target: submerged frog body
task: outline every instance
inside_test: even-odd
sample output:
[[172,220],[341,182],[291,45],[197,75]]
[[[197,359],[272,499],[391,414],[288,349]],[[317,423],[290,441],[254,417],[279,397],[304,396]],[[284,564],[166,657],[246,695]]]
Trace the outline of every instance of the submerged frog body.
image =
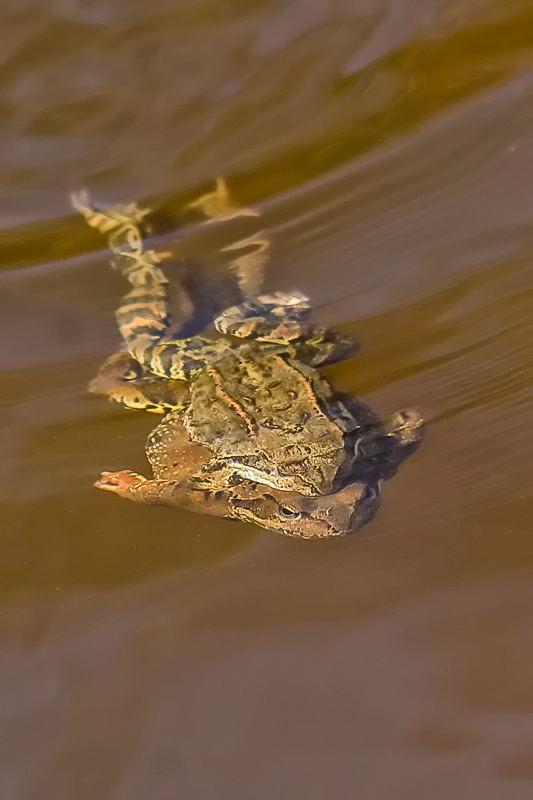
[[289,491],[284,491],[248,480],[239,480],[223,489],[211,490],[204,488],[196,476],[210,460],[210,450],[191,441],[178,416],[170,413],[148,438],[147,453],[155,479],[149,480],[138,474],[127,470],[111,473],[103,473],[96,486],[137,502],[150,504],[176,506],[212,515],[240,519],[286,535],[308,538],[328,538],[347,534],[370,521],[378,510],[381,501],[379,480],[371,484],[356,482],[333,494],[312,497]]
[[[391,475],[418,439],[421,420],[416,412],[398,412],[387,428],[383,428],[371,410],[355,398],[344,398],[346,405],[361,421],[357,466],[354,472],[355,480],[336,492],[320,496],[310,496],[279,489],[244,478],[235,472],[224,488],[210,488],[209,473],[213,463],[210,449],[190,439],[180,412],[168,413],[148,437],[146,452],[155,479],[151,480],[128,470],[104,473],[96,486],[137,502],[150,504],[177,506],[212,515],[241,519],[284,534],[304,538],[326,538],[345,535],[361,527],[373,518],[381,505],[381,482]],[[179,405],[185,402],[183,383],[166,379],[154,379],[141,371],[133,358],[125,353],[109,358],[92,385],[92,390],[123,399],[126,390],[130,393],[129,399],[155,409],[158,404]]]
[[[214,321],[221,338],[173,338],[167,293],[167,281],[157,254],[144,246],[143,220],[146,212],[133,205],[99,209],[76,199],[75,205],[93,226],[109,234],[117,266],[133,286],[117,310],[117,320],[127,351],[108,358],[90,387],[129,407],[169,413],[148,440],[147,453],[154,472],[153,482],[128,471],[105,473],[97,486],[141,502],[178,505],[220,515],[246,519],[273,530],[308,538],[340,535],[361,526],[373,516],[379,504],[383,464],[402,460],[395,455],[419,439],[421,419],[416,414],[399,416],[391,428],[386,431],[369,409],[358,401],[346,402],[317,371],[316,366],[333,362],[353,352],[353,343],[335,332],[312,326],[308,300],[299,294],[250,295],[242,304],[228,308]],[[236,210],[218,190],[193,203],[211,217],[236,216]],[[237,269],[250,268],[251,254],[233,259]],[[257,237],[259,258],[264,259],[265,240]],[[257,274],[252,282],[243,278],[240,285],[257,284]]]
[[287,353],[274,351],[254,345],[242,345],[198,373],[191,382],[191,401],[184,415],[184,424],[192,440],[210,447],[216,458],[210,469],[211,479],[222,487],[226,477],[235,472],[246,478],[283,490],[295,491],[307,495],[321,495],[336,490],[350,469],[354,451],[345,446],[343,419],[337,414],[332,387],[313,370]]

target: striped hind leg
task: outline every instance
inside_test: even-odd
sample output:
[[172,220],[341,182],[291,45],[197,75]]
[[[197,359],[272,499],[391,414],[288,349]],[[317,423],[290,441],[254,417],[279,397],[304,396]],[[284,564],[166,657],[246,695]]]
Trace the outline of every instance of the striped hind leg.
[[[123,253],[124,258],[136,264],[135,269],[131,268],[128,272],[123,270],[133,287],[124,297],[116,313],[116,317],[120,333],[129,352],[146,371],[163,378],[188,379],[192,372],[203,368],[231,346],[226,342],[195,336],[182,339],[170,339],[171,331],[171,318],[169,308],[167,282],[159,280],[158,256],[153,251],[140,249],[136,254]],[[228,219],[234,216],[257,216],[259,212],[234,206],[230,198],[224,180],[219,180],[214,192],[204,195],[190,205],[198,207],[208,221],[218,219]],[[240,256],[234,260],[236,264],[249,256]],[[136,225],[143,210],[137,210]],[[256,252],[262,252],[262,243]],[[176,331],[175,320],[172,327]]]
[[120,334],[128,351],[142,363],[142,359],[137,356],[145,349],[161,342],[167,333],[170,325],[170,317],[166,284],[136,285],[123,297],[115,314]]
[[[151,212],[134,203],[120,205],[100,206],[91,202],[86,191],[71,194],[72,205],[84,216],[89,225],[106,236],[113,255],[112,263],[128,280],[132,288],[122,299],[116,313],[118,328],[128,351],[143,369],[152,372],[152,362],[157,362],[155,349],[165,338],[169,338],[170,318],[167,290],[167,279],[158,264],[165,254],[158,254],[144,246],[144,237],[146,232],[145,217]],[[124,391],[126,380],[117,368],[120,363],[120,354],[107,360],[91,385],[91,390],[104,393],[130,407],[148,407],[137,392]],[[169,376],[169,372],[159,369],[157,375]],[[174,349],[182,350],[181,343],[176,341]],[[172,377],[183,377],[176,373]]]
[[[213,356],[217,356],[227,345],[197,337],[180,340],[169,341],[170,319],[167,285],[168,281],[158,265],[164,254],[158,254],[144,246],[143,233],[143,220],[149,210],[139,208],[136,204],[102,207],[91,205],[85,192],[72,196],[73,206],[81,212],[89,224],[108,236],[109,243],[114,255],[114,264],[125,276],[133,287],[122,299],[116,314],[119,330],[128,351],[144,369],[158,376],[179,379],[187,379],[192,371],[203,368]],[[217,213],[207,209],[203,212],[209,217],[216,217]]]
[[192,372],[203,368],[230,347],[229,343],[223,340],[211,340],[199,336],[170,340],[166,338],[169,332],[170,320],[166,285],[156,284],[147,286],[135,286],[125,296],[116,312],[118,327],[128,352],[143,369],[154,376],[181,380],[189,378]]
[[113,254],[112,261],[113,267],[123,274],[134,287],[156,283],[165,284],[167,280],[159,265],[162,260],[171,254],[158,252],[145,247],[145,238],[152,231],[150,223],[146,218],[152,213],[150,208],[142,208],[136,203],[101,206],[90,201],[87,191],[72,192],[70,197],[72,205],[85,219],[90,227],[94,228],[107,237],[108,244]]

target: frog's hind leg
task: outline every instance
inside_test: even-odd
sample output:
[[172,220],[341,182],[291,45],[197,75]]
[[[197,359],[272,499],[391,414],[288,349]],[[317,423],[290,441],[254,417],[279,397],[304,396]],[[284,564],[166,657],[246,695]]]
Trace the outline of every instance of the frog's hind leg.
[[212,340],[197,336],[180,339],[168,339],[171,321],[169,310],[166,285],[154,284],[143,286],[135,286],[123,299],[116,313],[118,327],[128,351],[145,370],[155,376],[180,380],[189,378],[192,372],[203,368],[230,347],[228,342],[221,340]]
[[90,390],[101,392],[100,386],[106,386],[104,393],[126,406],[159,412],[182,405],[181,392],[166,383],[168,378],[187,378],[185,356],[189,349],[201,352],[203,341],[198,338],[168,341],[171,320],[168,301],[166,284],[153,281],[142,285],[135,285],[123,298],[116,312],[116,318],[119,330],[128,352],[111,358],[103,366]]
[[136,203],[101,206],[91,202],[86,191],[72,192],[70,196],[72,206],[84,217],[89,225],[107,237],[109,246],[113,254],[112,263],[113,267],[126,276],[131,284],[141,286],[154,283],[163,284],[168,281],[158,264],[170,253],[158,253],[145,247],[144,243],[146,236],[152,231],[150,222],[146,218],[152,213],[150,208],[142,208]]
[[132,284],[132,288],[123,298],[116,312],[116,317],[119,330],[128,352],[150,373],[164,378],[187,379],[195,369],[203,368],[212,354],[218,353],[220,345],[198,336],[183,338],[171,338],[174,330],[181,329],[186,320],[182,318],[177,321],[171,318],[167,279],[160,280],[156,259],[154,270],[154,257],[152,251],[138,254],[130,260],[135,262],[131,270],[126,267],[123,271]]
[[132,290],[123,297],[115,314],[119,330],[127,349],[135,355],[134,351],[158,343],[164,339],[170,326],[170,317],[166,284],[135,285]]
[[[211,357],[210,347],[212,343],[216,354],[221,346],[198,337],[167,341],[171,324],[167,291],[168,281],[159,266],[160,261],[166,254],[158,254],[144,247],[142,221],[149,210],[140,208],[136,205],[102,207],[91,205],[85,192],[72,197],[73,206],[82,213],[91,226],[108,235],[109,243],[114,254],[113,262],[128,280],[132,287],[122,300],[116,314],[118,326],[128,352],[145,370],[157,376],[178,379],[187,378],[193,370],[204,367],[207,359]],[[134,407],[147,407],[142,404]]]
[[[159,377],[177,379],[188,379],[193,372],[204,367],[229,347],[228,343],[221,340],[211,340],[198,336],[194,336],[181,339],[169,339],[172,323],[169,307],[167,284],[158,282],[156,274],[153,280],[134,284],[132,289],[123,299],[116,313],[119,330],[128,351],[145,370]],[[150,274],[148,265],[145,270]],[[142,255],[137,260],[142,261]]]

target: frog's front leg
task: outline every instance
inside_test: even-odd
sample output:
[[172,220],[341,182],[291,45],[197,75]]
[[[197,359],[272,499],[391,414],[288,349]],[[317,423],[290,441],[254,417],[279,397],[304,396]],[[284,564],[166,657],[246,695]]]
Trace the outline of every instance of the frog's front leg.
[[94,484],[97,488],[114,493],[124,498],[140,503],[178,507],[216,516],[230,516],[227,494],[221,491],[217,492],[203,491],[190,485],[187,481],[163,480],[150,480],[135,472],[128,470],[122,470],[117,472],[103,472],[101,478]]
[[[114,263],[133,286],[122,300],[116,313],[119,330],[129,353],[144,370],[163,378],[186,379],[195,371],[202,368],[229,347],[228,343],[214,342],[198,337],[170,340],[169,335],[171,322],[167,287],[168,281],[157,264],[168,254],[158,254],[144,246],[142,221],[148,211],[131,204],[124,206],[99,207],[90,205],[87,195],[73,195],[73,203],[91,225],[111,237],[110,244],[115,255]],[[210,208],[209,201],[204,212],[206,216],[215,218],[220,215]],[[227,198],[223,196],[221,202],[226,212]],[[214,199],[219,199],[219,192],[214,192]],[[172,327],[176,327],[176,320],[172,320]]]
[[353,337],[344,335],[333,329],[327,328],[314,328],[309,335],[298,341],[293,343],[297,359],[310,366],[317,367],[340,362],[353,356],[359,351],[359,344]]
[[114,472],[104,471],[101,476],[95,483],[95,487],[101,489],[115,493],[123,497],[129,497],[136,500],[135,495],[141,496],[138,490],[146,485],[153,483],[138,473],[128,470]]

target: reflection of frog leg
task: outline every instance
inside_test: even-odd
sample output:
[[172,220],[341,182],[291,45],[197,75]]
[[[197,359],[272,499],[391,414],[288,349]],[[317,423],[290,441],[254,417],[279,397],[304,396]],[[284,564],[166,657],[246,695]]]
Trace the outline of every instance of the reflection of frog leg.
[[266,265],[269,259],[270,242],[262,230],[251,236],[240,240],[223,248],[221,252],[245,251],[241,255],[237,255],[230,260],[230,268],[235,272],[241,289],[245,297],[255,297],[260,289],[262,284]]
[[226,220],[240,216],[249,216],[256,217],[260,216],[260,212],[252,208],[242,207],[235,204],[230,195],[225,179],[218,177],[214,190],[203,195],[186,205],[185,208],[197,208],[207,219],[207,221],[222,220]]
[[[221,252],[236,253],[231,259],[229,265],[236,275],[241,289],[246,297],[255,296],[259,291],[262,283],[265,267],[269,257],[270,240],[263,231],[259,231],[254,234],[239,240],[223,248]],[[214,190],[201,196],[187,205],[186,208],[196,208],[205,216],[206,222],[217,221],[226,221],[240,216],[261,217],[260,212],[253,208],[238,206],[231,197],[226,183],[223,178],[218,178]]]
[[229,512],[227,498],[224,492],[213,493],[193,488],[186,481],[166,480],[149,480],[137,473],[127,470],[122,470],[114,473],[104,472],[95,485],[98,488],[115,493],[122,497],[141,503],[171,506],[175,506],[217,516],[229,516]]

